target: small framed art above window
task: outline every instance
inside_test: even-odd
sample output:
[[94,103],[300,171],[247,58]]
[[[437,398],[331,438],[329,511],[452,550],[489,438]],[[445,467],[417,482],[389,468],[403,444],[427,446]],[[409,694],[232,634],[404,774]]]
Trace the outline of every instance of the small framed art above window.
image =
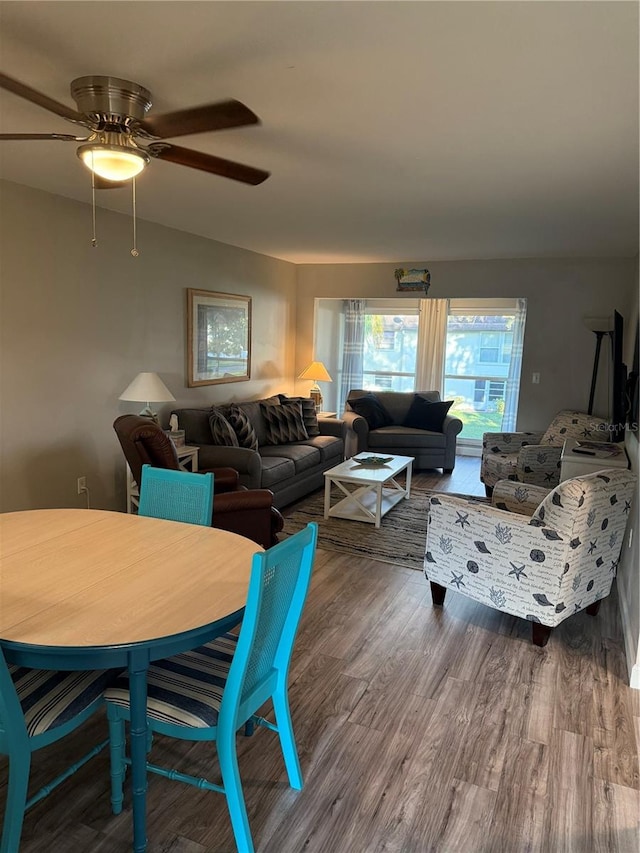
[[250,380],[251,363],[251,297],[192,289],[187,289],[187,359],[188,387]]

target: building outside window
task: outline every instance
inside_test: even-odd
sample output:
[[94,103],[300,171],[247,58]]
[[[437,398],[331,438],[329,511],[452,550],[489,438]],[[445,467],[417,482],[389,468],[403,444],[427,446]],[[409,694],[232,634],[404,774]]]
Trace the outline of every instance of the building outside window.
[[365,320],[365,332],[363,366],[363,383],[365,388],[373,390],[412,391],[415,387],[418,329],[419,314],[399,313],[391,306],[385,307],[384,304],[372,303],[367,309]]
[[444,391],[444,398],[455,400],[450,413],[457,414],[463,421],[464,427],[460,435],[461,439],[479,440],[485,431],[500,431],[507,397],[507,389],[512,350],[515,313],[509,306],[514,301],[486,300],[487,306],[482,306],[482,301],[451,300],[447,328]]

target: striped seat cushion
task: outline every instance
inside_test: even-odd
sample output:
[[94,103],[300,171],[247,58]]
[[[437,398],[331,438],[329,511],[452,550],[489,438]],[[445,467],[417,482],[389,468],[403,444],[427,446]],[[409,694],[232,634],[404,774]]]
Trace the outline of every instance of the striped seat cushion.
[[[237,635],[225,634],[213,641],[193,650],[153,663],[148,669],[147,718],[160,722],[194,728],[208,728],[217,726],[219,709],[230,666],[237,644]],[[118,678],[113,686],[106,690],[105,697],[107,701],[128,709],[130,700],[128,677],[126,673]]]
[[95,702],[100,699],[106,687],[113,682],[118,672],[111,670],[69,672],[34,669],[10,665],[9,669],[24,715],[28,736],[34,737],[62,725],[88,709]]

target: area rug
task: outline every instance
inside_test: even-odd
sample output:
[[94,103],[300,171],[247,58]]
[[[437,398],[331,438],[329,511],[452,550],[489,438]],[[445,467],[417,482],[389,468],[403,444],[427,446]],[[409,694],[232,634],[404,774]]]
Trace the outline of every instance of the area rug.
[[[425,548],[428,502],[430,496],[437,493],[432,490],[412,488],[410,500],[401,500],[381,521],[381,527],[377,530],[373,524],[336,518],[324,519],[324,490],[320,490],[302,501],[285,519],[284,535],[291,535],[301,529],[309,522],[317,522],[319,526],[318,547],[327,550],[336,551],[422,571]],[[480,497],[456,494],[456,497],[481,501],[487,500]]]

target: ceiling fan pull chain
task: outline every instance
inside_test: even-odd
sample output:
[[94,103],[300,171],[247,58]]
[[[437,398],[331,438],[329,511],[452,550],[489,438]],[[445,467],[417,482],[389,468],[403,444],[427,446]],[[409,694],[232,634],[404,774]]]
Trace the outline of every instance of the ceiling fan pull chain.
[[133,229],[133,247],[130,254],[134,257],[138,257],[139,253],[137,249],[137,245],[136,210],[136,179],[134,175],[132,179],[132,207]]
[[[97,248],[96,225],[96,198],[95,191],[96,193],[95,182],[95,174],[93,170],[91,171],[92,193],[92,238],[91,243],[92,247]],[[92,166],[93,164],[93,152],[92,154]]]

